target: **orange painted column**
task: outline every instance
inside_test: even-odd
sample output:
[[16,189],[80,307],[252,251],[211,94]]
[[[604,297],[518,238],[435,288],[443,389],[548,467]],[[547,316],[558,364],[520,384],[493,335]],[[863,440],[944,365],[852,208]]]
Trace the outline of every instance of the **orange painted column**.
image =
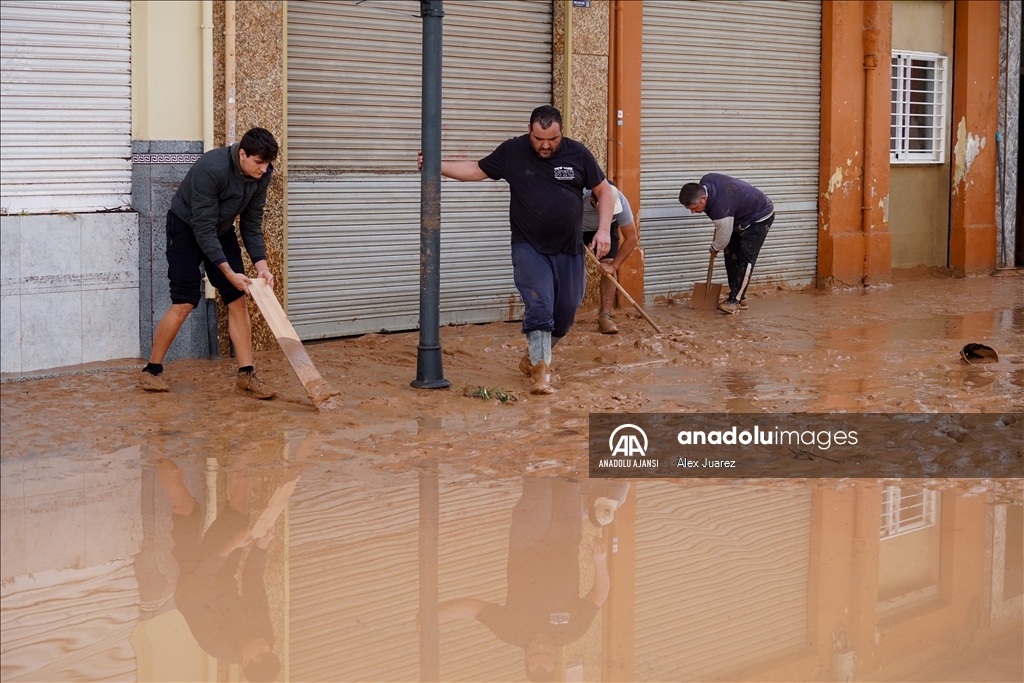
[[818,666],[831,669],[833,650],[833,635],[839,627],[848,637],[849,591],[852,579],[855,521],[855,493],[853,489],[838,490],[826,488],[813,490],[812,497],[811,570],[808,591],[808,628],[809,644]]
[[995,0],[957,0],[955,7],[955,41],[953,61],[952,153],[953,171],[950,220],[950,266],[959,274],[993,269],[996,264],[997,234],[995,222],[996,188],[996,152],[995,135],[997,131],[999,54],[1000,3]]
[[[640,207],[641,107],[643,1],[620,1],[613,44],[616,54],[616,80],[617,108],[622,110],[623,117],[617,138],[616,155],[619,187],[627,197],[633,211],[640,236],[640,246],[643,246],[642,228],[639,218]],[[637,302],[644,303],[644,264],[642,248],[637,248],[619,268],[618,275],[620,283]]]
[[858,480],[856,484],[854,499],[854,511],[849,598],[849,612],[845,626],[852,649],[857,652],[858,669],[870,669],[877,660],[875,634],[877,619],[878,577],[880,542],[880,515],[882,496],[882,487],[871,480]]
[[865,248],[861,224],[861,191],[863,132],[864,76],[860,58],[862,47],[863,6],[861,2],[834,1],[822,3],[822,59],[818,250],[818,287],[858,284],[862,281]]
[[888,230],[890,78],[892,5],[890,0],[857,1],[831,0],[822,4],[821,143],[820,148],[819,196],[818,287],[870,284],[887,280],[891,271],[891,238]]

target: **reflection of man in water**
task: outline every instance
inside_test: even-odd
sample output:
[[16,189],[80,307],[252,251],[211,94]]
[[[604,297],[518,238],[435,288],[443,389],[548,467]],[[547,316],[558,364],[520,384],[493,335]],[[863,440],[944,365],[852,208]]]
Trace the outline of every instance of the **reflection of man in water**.
[[255,540],[243,567],[241,593],[235,579],[244,549],[250,544],[248,504],[249,476],[244,472],[228,472],[228,503],[204,535],[202,510],[184,484],[181,470],[168,459],[160,463],[159,478],[173,505],[173,555],[179,566],[179,577],[174,601],[188,624],[193,636],[204,651],[222,661],[240,664],[249,681],[275,681],[280,667],[279,659],[273,651],[274,638],[263,577],[268,547],[273,535],[272,530]]
[[523,648],[527,675],[533,681],[550,681],[555,679],[556,648],[575,641],[584,635],[607,596],[610,588],[604,541],[598,537],[594,539],[592,553],[595,570],[594,586],[584,598],[579,597],[579,547],[582,536],[583,508],[579,484],[568,480],[527,478],[524,482],[522,495],[512,513],[507,571],[507,594],[504,606],[473,599],[453,600],[439,605],[440,619],[476,619],[486,626],[501,640]]

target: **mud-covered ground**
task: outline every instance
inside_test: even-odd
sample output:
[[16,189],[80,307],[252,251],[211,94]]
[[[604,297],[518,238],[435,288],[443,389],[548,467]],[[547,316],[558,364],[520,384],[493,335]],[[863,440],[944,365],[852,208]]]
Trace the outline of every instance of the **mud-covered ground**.
[[[447,390],[414,390],[418,333],[378,334],[307,344],[308,353],[324,377],[343,393],[343,410],[317,413],[280,350],[257,353],[257,371],[279,392],[276,400],[259,402],[235,393],[233,360],[169,362],[164,375],[173,388],[169,394],[148,394],[135,389],[136,369],[7,382],[1,386],[3,457],[69,451],[110,452],[145,439],[189,449],[241,442],[287,430],[321,434],[320,457],[374,456],[380,466],[429,455],[484,470],[531,467],[578,471],[584,468],[589,412],[864,412],[909,413],[1021,412],[1024,407],[1024,278],[1014,275],[961,279],[923,276],[893,285],[847,291],[763,292],[752,295],[750,309],[732,316],[689,309],[685,302],[651,305],[649,312],[664,330],[657,335],[635,311],[617,310],[618,335],[597,334],[594,312],[581,312],[573,330],[553,352],[554,396],[530,396],[528,379],[516,368],[525,346],[517,322],[442,328],[441,337]],[[1000,363],[969,367],[958,356],[967,342],[985,343],[1000,352]],[[515,400],[483,399],[467,395],[482,387]]]

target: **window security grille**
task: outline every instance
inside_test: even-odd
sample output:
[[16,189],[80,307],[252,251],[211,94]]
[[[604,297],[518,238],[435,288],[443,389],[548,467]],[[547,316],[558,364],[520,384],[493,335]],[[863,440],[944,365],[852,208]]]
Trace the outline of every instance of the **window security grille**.
[[883,489],[881,513],[880,539],[887,539],[934,526],[936,522],[936,491],[916,488],[905,488],[888,486]]
[[948,105],[947,58],[936,54],[912,52],[893,51],[891,64],[892,72],[890,155],[892,163],[945,163],[946,125]]

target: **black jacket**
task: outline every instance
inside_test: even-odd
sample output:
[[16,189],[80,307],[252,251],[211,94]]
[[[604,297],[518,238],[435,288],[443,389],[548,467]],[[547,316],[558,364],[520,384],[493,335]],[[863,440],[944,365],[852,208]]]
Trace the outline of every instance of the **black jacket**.
[[172,199],[171,211],[193,229],[197,242],[209,260],[215,265],[227,261],[217,237],[232,232],[235,217],[240,216],[240,233],[247,252],[254,263],[266,258],[262,222],[267,189],[271,181],[273,166],[269,166],[262,178],[254,179],[243,176],[238,161],[239,143],[228,147],[217,148],[206,153],[192,166]]

